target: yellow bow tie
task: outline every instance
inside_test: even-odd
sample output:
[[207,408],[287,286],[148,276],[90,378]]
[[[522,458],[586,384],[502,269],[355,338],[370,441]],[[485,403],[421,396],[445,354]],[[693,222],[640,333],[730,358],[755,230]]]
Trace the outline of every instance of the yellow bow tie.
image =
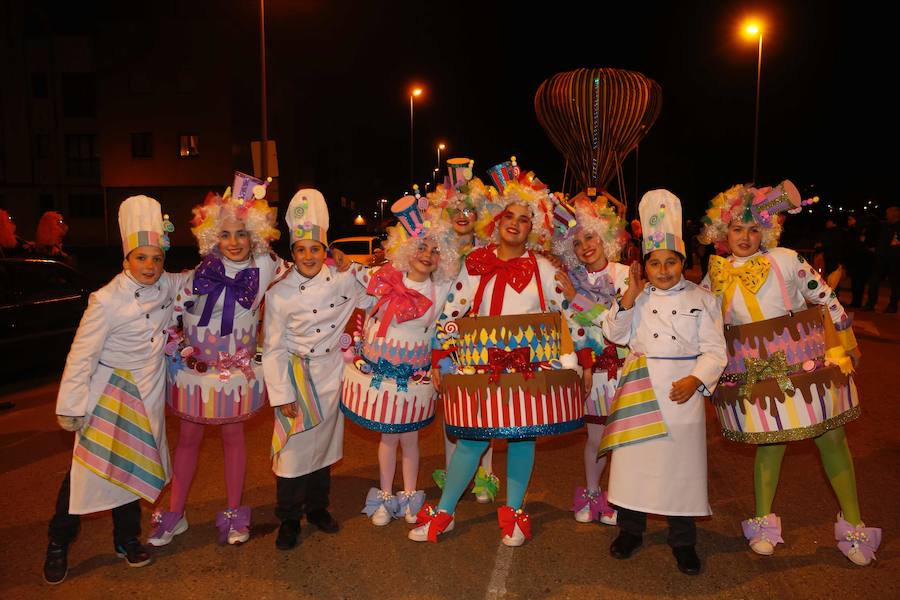
[[733,285],[735,280],[739,281],[744,289],[753,294],[757,293],[767,278],[771,266],[768,260],[763,256],[754,257],[741,266],[736,268],[725,258],[715,255],[710,258],[709,275],[712,292],[717,295],[721,295]]

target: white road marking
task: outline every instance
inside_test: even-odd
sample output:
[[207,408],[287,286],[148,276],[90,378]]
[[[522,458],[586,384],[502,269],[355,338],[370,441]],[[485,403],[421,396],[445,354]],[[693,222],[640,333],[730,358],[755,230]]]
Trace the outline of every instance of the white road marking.
[[514,548],[503,545],[501,541],[499,546],[493,571],[492,571],[485,597],[488,600],[498,600],[504,598],[507,592],[505,584],[510,570],[513,556]]

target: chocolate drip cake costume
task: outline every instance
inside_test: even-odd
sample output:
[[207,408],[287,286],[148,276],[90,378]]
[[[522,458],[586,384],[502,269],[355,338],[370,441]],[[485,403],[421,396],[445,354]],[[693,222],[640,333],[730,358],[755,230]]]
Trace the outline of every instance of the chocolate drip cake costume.
[[196,237],[202,259],[176,297],[177,325],[170,328],[167,346],[167,402],[171,411],[180,418],[180,431],[175,454],[173,482],[169,510],[154,514],[156,529],[147,541],[154,546],[165,545],[188,528],[185,510],[187,496],[198,465],[198,456],[206,425],[221,426],[224,454],[227,507],[216,515],[220,543],[239,544],[249,540],[251,508],[241,505],[246,459],[243,422],[267,405],[266,391],[257,343],[261,308],[266,289],[287,267],[270,251],[269,243],[280,235],[275,226],[276,210],[268,206],[264,196],[268,183],[236,172],[233,185],[221,196],[209,192],[203,204],[193,208],[192,232]]
[[535,444],[534,437],[571,431],[581,426],[584,407],[581,380],[573,369],[577,364],[566,322],[561,313],[569,304],[556,289],[553,266],[535,251],[549,246],[551,234],[551,199],[545,187],[530,173],[521,173],[517,166],[507,163],[501,166],[507,174],[501,194],[493,202],[492,244],[472,251],[451,289],[438,324],[439,347],[434,354],[435,378],[439,379],[447,433],[460,439],[448,469],[438,508],[426,505],[419,514],[419,526],[408,534],[413,541],[437,541],[437,535],[453,528],[453,512],[460,497],[475,473],[480,456],[491,439],[508,439],[507,504],[498,509],[498,520],[505,545],[518,546],[531,537],[529,516],[521,508],[533,465]]
[[[438,211],[426,212],[428,199],[406,195],[390,207],[400,223],[390,229],[386,246],[387,264],[364,274],[362,278],[370,302],[374,304],[362,330],[356,333],[354,346],[350,349],[351,361],[344,369],[341,410],[349,419],[366,428],[383,433],[379,445],[380,488],[370,490],[363,510],[377,526],[387,525],[393,518],[404,517],[407,522],[414,523],[425,498],[424,492],[416,489],[419,463],[418,431],[433,421],[439,396],[431,380],[431,343],[438,317],[451,283],[459,269],[456,235],[446,222],[441,222]],[[395,496],[393,490],[398,445],[402,450],[403,490]]]
[[757,445],[755,471],[756,515],[741,524],[752,551],[769,556],[783,540],[780,517],[771,511],[787,442],[813,438],[830,482],[841,506],[833,530],[838,547],[854,564],[867,565],[873,560],[881,538],[881,529],[865,527],[861,519],[852,457],[842,427],[860,415],[859,400],[852,372],[860,356],[850,320],[833,291],[804,258],[792,250],[776,247],[781,230],[779,213],[798,210],[817,199],[803,200],[793,183],[785,181],[771,189],[737,185],[713,198],[704,220],[703,243],[715,243],[731,254],[726,257],[713,256],[703,285],[719,297],[726,326],[728,364],[713,398],[723,435],[729,440]]

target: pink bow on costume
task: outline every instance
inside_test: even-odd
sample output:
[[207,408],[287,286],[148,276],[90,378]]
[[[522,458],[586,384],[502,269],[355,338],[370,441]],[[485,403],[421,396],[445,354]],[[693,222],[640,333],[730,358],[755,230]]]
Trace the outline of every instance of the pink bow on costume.
[[241,371],[248,381],[255,379],[255,374],[250,365],[250,360],[252,355],[247,348],[241,348],[233,354],[229,354],[225,352],[219,352],[217,361],[215,365],[219,373],[219,379],[223,382],[229,381],[232,375],[232,370],[236,369]]
[[849,551],[854,547],[858,548],[869,562],[875,558],[875,552],[880,545],[882,532],[880,528],[865,527],[864,525],[853,526],[841,517],[835,524],[834,531],[837,544],[839,549],[844,555],[849,557]]
[[395,269],[392,265],[388,264],[377,271],[372,277],[367,289],[367,293],[379,298],[373,309],[373,314],[384,308],[383,314],[380,315],[380,325],[377,333],[377,337],[384,337],[392,320],[400,323],[417,318],[425,314],[432,304],[430,300],[420,293],[405,286],[403,282],[403,273]]

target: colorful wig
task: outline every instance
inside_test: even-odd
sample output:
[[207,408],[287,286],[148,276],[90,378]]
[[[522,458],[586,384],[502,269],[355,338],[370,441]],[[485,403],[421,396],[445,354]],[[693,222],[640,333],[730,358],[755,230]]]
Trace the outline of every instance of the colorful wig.
[[192,226],[191,230],[198,242],[200,256],[205,256],[211,252],[217,252],[222,225],[226,220],[235,219],[243,223],[251,238],[251,253],[256,256],[267,254],[270,250],[269,243],[279,238],[280,233],[275,226],[277,213],[277,209],[269,206],[264,198],[239,199],[232,197],[229,187],[223,196],[209,192],[203,203],[192,210],[194,216],[191,222]]

